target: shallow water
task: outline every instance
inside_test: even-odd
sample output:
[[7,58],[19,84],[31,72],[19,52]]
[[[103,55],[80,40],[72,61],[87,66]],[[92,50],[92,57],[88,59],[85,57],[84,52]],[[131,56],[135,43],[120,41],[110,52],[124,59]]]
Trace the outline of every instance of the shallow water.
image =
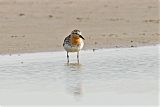
[[66,52],[51,52],[35,53],[15,55],[0,55],[0,105],[11,105],[15,104],[30,105],[41,105],[64,104],[96,104],[119,105],[158,105],[158,80],[159,76],[158,65],[158,46],[148,46],[150,47],[128,48],[106,49],[91,51],[82,51],[80,54],[80,64],[76,64],[76,54],[70,54],[71,63],[69,64],[66,63]]

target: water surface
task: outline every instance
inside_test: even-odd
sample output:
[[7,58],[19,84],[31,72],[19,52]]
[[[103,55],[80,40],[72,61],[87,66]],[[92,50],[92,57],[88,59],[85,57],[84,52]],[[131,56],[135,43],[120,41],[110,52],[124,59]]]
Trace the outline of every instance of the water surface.
[[94,52],[90,50],[86,51],[82,51],[80,54],[80,64],[76,64],[76,54],[70,54],[71,63],[69,64],[66,63],[66,52],[51,52],[35,53],[15,55],[0,55],[0,105],[12,105],[16,104],[29,105],[42,105],[65,104],[95,104],[118,105],[158,105],[158,78],[159,74],[158,67],[158,46],[147,46],[149,47],[129,48],[105,49],[97,50]]

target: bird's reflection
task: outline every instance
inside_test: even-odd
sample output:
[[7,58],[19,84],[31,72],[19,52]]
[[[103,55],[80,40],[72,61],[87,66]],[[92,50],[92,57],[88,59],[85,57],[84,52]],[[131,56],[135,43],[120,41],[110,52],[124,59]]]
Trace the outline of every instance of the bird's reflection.
[[67,70],[65,74],[66,78],[66,88],[68,92],[75,96],[81,96],[82,94],[82,65],[77,63],[69,63],[71,64],[67,64],[67,66],[66,66],[68,70]]

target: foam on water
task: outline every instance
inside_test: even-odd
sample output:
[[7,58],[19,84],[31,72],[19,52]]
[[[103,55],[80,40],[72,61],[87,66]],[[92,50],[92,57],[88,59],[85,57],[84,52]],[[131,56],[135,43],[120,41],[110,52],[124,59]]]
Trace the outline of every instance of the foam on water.
[[108,49],[96,50],[95,52],[91,51],[82,51],[80,54],[80,64],[76,64],[76,54],[70,54],[71,63],[66,65],[66,52],[53,52],[33,53],[17,55],[6,55],[0,56],[0,104],[48,104],[94,104],[133,105],[154,105],[158,104],[158,75],[159,77],[158,48],[160,46],[147,46],[149,47],[127,48]]

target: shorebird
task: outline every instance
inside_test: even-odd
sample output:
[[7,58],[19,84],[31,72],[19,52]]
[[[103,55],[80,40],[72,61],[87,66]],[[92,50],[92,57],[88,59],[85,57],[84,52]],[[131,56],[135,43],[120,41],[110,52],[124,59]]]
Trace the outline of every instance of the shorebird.
[[85,40],[82,36],[81,32],[78,30],[76,29],[72,31],[71,34],[64,39],[63,46],[64,48],[67,52],[67,63],[69,63],[69,54],[68,53],[71,52],[77,52],[77,61],[79,64],[79,52],[83,47],[84,43],[83,40]]

